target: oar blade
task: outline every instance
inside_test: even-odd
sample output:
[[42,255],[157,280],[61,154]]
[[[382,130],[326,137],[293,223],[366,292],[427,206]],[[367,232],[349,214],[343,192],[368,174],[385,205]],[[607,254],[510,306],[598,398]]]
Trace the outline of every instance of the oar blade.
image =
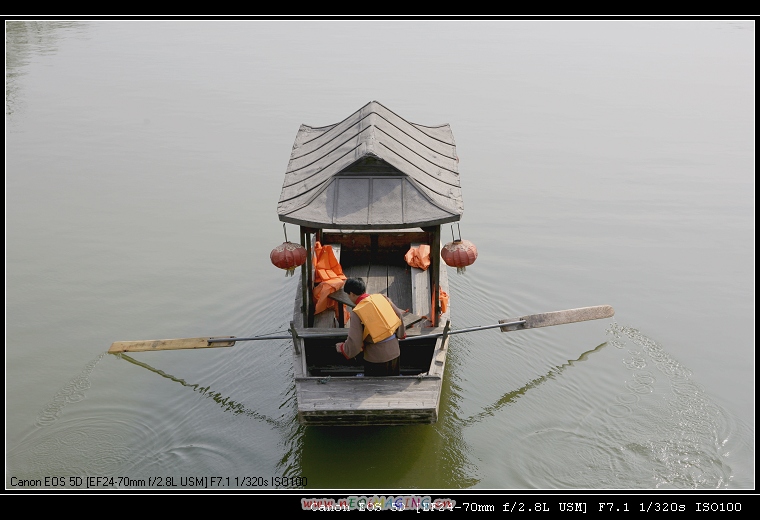
[[509,319],[499,320],[499,323],[508,323],[522,321],[522,323],[501,327],[500,331],[505,332],[558,325],[593,320],[607,318],[614,316],[614,308],[608,305],[601,305],[538,314]]
[[[136,352],[168,350],[192,349],[226,347],[231,347],[235,345],[234,336],[223,336],[212,338],[208,337],[154,340],[128,341],[114,342],[109,349],[108,352],[113,354],[127,352]],[[216,339],[219,338],[230,338],[230,341],[218,342],[209,343],[209,339]]]

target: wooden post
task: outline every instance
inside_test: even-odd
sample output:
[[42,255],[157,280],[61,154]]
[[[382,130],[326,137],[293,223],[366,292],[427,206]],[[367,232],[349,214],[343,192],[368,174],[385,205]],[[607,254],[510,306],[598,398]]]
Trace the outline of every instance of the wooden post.
[[308,320],[310,303],[310,294],[309,290],[310,284],[310,275],[312,267],[312,258],[309,239],[306,227],[300,226],[300,232],[301,244],[307,251],[305,264],[302,267],[302,304],[301,308],[302,322],[303,326],[308,327]]
[[306,235],[307,262],[309,266],[307,270],[307,292],[305,295],[308,310],[307,314],[306,325],[308,327],[313,327],[314,323],[314,308],[313,299],[314,271],[315,267],[313,261],[314,251],[312,245],[312,234],[316,232],[317,230],[310,228],[303,228]]
[[445,350],[447,345],[447,340],[449,335],[450,327],[450,320],[446,320],[446,322],[442,335],[441,350]]
[[344,312],[345,312],[343,303],[337,302],[337,309],[338,317],[337,315],[338,324],[339,328],[344,328],[345,325],[344,320]]
[[293,340],[294,347],[296,354],[300,354],[299,341],[298,335],[295,326],[293,322],[291,320],[290,325],[290,330]]
[[434,304],[431,309],[432,313],[432,326],[437,326],[440,312],[440,262],[441,258],[440,253],[441,252],[440,225],[434,227],[433,232],[433,237],[431,245],[431,265],[434,284],[433,291],[433,298]]

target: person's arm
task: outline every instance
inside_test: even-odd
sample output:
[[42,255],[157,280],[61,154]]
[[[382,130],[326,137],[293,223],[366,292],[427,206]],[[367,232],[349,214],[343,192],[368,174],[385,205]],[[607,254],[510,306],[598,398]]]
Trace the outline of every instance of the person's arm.
[[336,350],[344,355],[347,359],[351,359],[360,353],[363,349],[363,325],[357,315],[352,311],[350,311],[349,328],[348,336],[345,342],[336,344]]

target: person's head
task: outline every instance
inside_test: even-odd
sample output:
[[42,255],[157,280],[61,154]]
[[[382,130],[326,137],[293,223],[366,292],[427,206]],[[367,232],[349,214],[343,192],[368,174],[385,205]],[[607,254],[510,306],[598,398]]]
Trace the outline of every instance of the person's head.
[[343,291],[348,294],[353,294],[359,296],[366,292],[366,285],[364,281],[360,278],[350,278],[345,281],[343,288]]

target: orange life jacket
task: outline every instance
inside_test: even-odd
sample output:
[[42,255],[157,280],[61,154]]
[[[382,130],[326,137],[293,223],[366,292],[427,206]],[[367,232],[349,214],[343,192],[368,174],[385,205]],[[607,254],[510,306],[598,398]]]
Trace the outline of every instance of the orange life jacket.
[[315,248],[314,263],[315,271],[314,275],[316,286],[313,291],[313,295],[315,302],[315,315],[329,308],[335,309],[337,317],[338,309],[337,303],[329,297],[330,294],[341,289],[346,278],[330,244],[323,247],[320,242],[315,242]]
[[[441,289],[439,292],[439,296],[440,312],[444,314],[447,310],[449,301],[449,296],[446,292]],[[435,305],[435,292],[436,286],[434,283],[431,298],[431,310],[429,318],[429,322],[434,325],[437,325],[437,316],[434,321]]]
[[360,301],[353,309],[364,325],[364,331],[363,338],[371,337],[373,343],[378,343],[388,338],[395,333],[403,321],[396,314],[387,298],[381,294],[374,294],[368,296]]
[[340,264],[335,256],[332,246],[328,245],[322,246],[320,242],[316,242],[314,250],[315,252],[314,264],[315,270],[315,282],[320,282],[337,278],[346,279]]
[[418,247],[413,247],[409,249],[404,258],[408,265],[424,270],[427,270],[430,265],[430,246],[426,244],[422,244]]

